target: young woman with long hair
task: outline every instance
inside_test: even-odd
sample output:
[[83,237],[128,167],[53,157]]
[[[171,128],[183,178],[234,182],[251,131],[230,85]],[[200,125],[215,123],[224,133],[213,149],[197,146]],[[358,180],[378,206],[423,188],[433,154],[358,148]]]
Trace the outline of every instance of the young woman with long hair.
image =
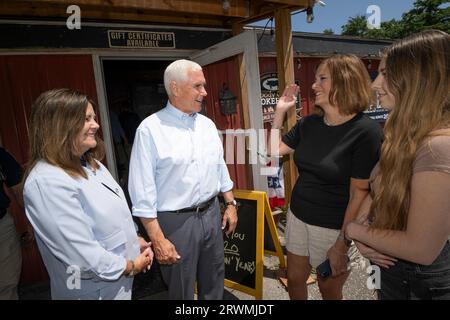
[[391,110],[385,129],[385,138],[379,163],[371,174],[371,194],[363,203],[358,220],[347,225],[346,236],[355,241],[362,254],[381,267],[381,287],[379,291],[379,299],[428,299],[441,298],[450,299],[450,159],[450,35],[442,31],[428,30],[410,36],[394,43],[384,52],[377,78],[373,84],[382,105]]

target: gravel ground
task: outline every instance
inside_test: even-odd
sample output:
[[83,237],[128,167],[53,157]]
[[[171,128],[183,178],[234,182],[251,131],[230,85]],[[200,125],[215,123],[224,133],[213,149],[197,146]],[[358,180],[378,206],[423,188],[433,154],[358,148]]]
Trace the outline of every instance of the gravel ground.
[[[343,293],[344,300],[375,300],[376,298],[373,290],[369,290],[366,286],[368,276],[365,271],[368,265],[366,260],[356,252],[354,257],[352,257],[352,271],[344,286]],[[265,255],[264,260],[263,285],[263,300],[289,300],[287,289],[278,277],[280,273],[278,257]],[[224,299],[229,300],[254,300],[254,297],[245,293],[235,290],[229,288],[225,288]],[[308,285],[308,299],[313,300],[322,300],[317,283],[318,282]],[[284,246],[285,242],[284,239],[285,219],[280,219],[277,225],[281,245]],[[140,298],[142,299],[167,299],[167,292],[163,291],[153,295]]]
[[[276,257],[265,255],[264,260],[263,296],[263,300],[289,300],[287,289],[278,278],[278,258]],[[354,266],[351,273],[344,286],[343,295],[345,300],[372,300],[376,299],[373,290],[369,290],[366,286],[366,282],[368,277],[364,270],[360,267]],[[254,300],[254,297],[239,291],[226,288],[225,299]],[[322,300],[317,283],[318,282],[308,285],[308,300]]]

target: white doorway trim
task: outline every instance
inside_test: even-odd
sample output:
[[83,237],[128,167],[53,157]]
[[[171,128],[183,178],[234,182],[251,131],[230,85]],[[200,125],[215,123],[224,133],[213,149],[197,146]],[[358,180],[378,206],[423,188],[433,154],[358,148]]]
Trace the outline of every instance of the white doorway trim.
[[[236,55],[243,54],[243,58],[245,62],[246,82],[249,105],[250,126],[259,134],[259,129],[264,129],[261,100],[261,94],[258,56],[257,39],[257,35],[255,30],[247,30],[240,34],[203,50],[197,52],[189,57],[201,65],[207,65]],[[253,190],[268,192],[267,176],[261,174],[263,165],[259,162],[259,157],[257,163],[251,165],[253,178]],[[258,148],[265,150],[265,138],[258,142]]]

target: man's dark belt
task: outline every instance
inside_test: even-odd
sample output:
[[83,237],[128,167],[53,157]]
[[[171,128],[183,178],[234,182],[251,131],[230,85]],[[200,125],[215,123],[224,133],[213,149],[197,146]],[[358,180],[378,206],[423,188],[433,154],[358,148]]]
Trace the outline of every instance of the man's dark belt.
[[197,212],[202,212],[209,208],[210,205],[215,201],[216,197],[216,195],[209,200],[196,206],[190,207],[172,211],[168,211],[166,212],[173,213],[178,213]]
[[6,215],[7,211],[7,209],[5,208],[0,208],[0,219],[1,219]]

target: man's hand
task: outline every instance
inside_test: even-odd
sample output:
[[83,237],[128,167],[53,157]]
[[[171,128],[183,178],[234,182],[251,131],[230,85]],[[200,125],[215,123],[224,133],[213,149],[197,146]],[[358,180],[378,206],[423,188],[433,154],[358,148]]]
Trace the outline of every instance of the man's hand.
[[[226,235],[227,235],[234,231],[236,227],[238,218],[237,215],[237,211],[235,206],[233,205],[228,205],[223,215],[222,222],[222,230],[225,230]],[[228,226],[226,230],[224,229]]]
[[152,242],[153,249],[154,255],[157,260],[160,264],[172,264],[177,262],[181,258],[176,250],[174,245],[165,237],[162,231],[156,218],[145,218],[141,217],[141,220]]
[[169,265],[177,262],[181,258],[177,252],[175,247],[167,238],[163,238],[163,239],[157,241],[153,241],[153,249],[155,256],[157,260],[160,264],[167,264]]

